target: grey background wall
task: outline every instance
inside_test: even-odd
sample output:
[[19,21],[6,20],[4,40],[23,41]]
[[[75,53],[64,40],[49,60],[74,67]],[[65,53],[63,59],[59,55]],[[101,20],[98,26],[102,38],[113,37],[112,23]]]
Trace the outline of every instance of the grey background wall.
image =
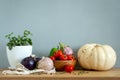
[[37,55],[38,56],[46,56],[48,55],[51,48],[57,46],[58,42],[63,42],[70,45],[74,50],[76,55],[77,54],[77,50],[83,45],[87,43],[93,43],[107,44],[112,46],[115,50],[117,54],[117,61],[115,67],[120,67],[120,62],[119,64],[120,58],[120,31],[119,33],[120,25],[120,0],[0,0],[0,68],[7,67],[9,66],[6,54],[6,46],[7,40],[5,37],[5,35],[11,32],[13,32],[16,34],[22,34],[22,33],[25,29],[30,30],[33,34],[32,38],[33,40],[33,53]]

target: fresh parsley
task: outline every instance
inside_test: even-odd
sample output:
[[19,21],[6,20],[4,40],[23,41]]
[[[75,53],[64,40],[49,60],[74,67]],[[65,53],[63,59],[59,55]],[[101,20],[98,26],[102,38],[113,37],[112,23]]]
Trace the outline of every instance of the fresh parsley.
[[26,29],[21,37],[20,35],[16,36],[14,35],[12,31],[10,34],[9,34],[5,36],[9,41],[8,41],[7,45],[10,50],[14,47],[17,46],[21,46],[32,45],[32,40],[29,36],[33,34],[29,31],[27,30]]

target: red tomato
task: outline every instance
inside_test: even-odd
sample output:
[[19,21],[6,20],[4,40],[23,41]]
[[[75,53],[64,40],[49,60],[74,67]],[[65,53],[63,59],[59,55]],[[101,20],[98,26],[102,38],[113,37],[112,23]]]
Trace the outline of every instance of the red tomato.
[[67,55],[61,55],[60,58],[60,60],[67,60]]
[[54,56],[50,56],[50,59],[54,61],[55,59],[55,57]]
[[66,65],[65,67],[65,71],[70,73],[74,70],[74,66],[72,65]]
[[67,55],[68,59],[66,60],[74,60],[75,59],[73,55]]
[[62,51],[60,50],[59,50],[55,52],[54,55],[55,58],[59,58],[62,54],[63,55]]

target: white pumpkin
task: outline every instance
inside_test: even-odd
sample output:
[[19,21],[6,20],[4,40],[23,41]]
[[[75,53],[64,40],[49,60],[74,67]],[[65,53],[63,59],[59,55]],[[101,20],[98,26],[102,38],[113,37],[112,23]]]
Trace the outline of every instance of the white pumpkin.
[[93,44],[87,44],[85,45],[78,50],[77,57],[78,57],[78,61],[80,64],[80,66],[86,69],[99,70],[108,70],[112,68],[115,64],[116,60],[116,54],[114,50],[111,46],[107,45]]

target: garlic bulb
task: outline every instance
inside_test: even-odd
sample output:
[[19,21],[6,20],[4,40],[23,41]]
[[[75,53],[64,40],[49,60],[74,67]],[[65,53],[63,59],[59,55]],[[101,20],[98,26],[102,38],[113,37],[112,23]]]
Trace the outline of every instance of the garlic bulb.
[[52,60],[48,57],[43,57],[42,59],[38,61],[37,66],[38,69],[51,70],[54,68],[54,65]]

